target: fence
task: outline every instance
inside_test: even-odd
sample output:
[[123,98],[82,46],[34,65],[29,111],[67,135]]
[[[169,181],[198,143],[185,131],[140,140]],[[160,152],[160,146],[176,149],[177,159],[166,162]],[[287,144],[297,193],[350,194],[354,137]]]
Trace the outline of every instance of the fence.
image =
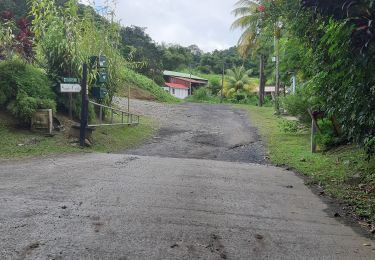
[[[88,101],[95,106],[99,107],[99,122],[97,123],[87,125],[90,127],[108,126],[123,125],[136,125],[140,123],[140,116],[132,113],[111,107],[96,103],[92,101]],[[109,122],[108,121],[104,122],[103,119],[105,114],[105,110],[109,110],[110,111],[110,115]],[[121,118],[117,117],[121,115]],[[120,121],[121,122],[116,122],[116,121]]]

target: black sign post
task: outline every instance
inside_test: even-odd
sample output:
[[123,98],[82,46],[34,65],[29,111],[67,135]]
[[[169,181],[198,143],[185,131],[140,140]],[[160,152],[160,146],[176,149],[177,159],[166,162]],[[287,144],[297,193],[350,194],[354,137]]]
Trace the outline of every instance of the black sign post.
[[88,123],[88,101],[87,88],[87,73],[88,68],[87,67],[87,63],[83,64],[83,68],[82,87],[82,100],[81,113],[80,132],[80,145],[81,147],[85,147],[86,132],[86,130]]

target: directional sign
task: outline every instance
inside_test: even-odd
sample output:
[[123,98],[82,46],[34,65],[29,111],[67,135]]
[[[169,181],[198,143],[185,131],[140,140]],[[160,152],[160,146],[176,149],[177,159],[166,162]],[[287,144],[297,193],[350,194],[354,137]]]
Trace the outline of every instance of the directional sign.
[[82,89],[80,85],[78,84],[60,84],[60,89],[61,93],[77,93],[81,91]]
[[77,78],[70,78],[64,77],[63,79],[62,77],[63,83],[78,83],[79,81],[79,79]]

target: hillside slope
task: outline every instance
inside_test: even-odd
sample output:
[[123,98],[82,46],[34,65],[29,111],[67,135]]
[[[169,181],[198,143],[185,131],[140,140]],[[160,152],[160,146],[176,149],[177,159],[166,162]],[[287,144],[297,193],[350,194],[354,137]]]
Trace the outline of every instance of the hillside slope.
[[[126,80],[126,87],[131,86],[131,97],[136,98],[150,100],[154,100],[162,102],[173,103],[178,103],[179,100],[166,92],[152,80],[142,75],[137,73],[130,69],[126,68],[125,70]],[[120,95],[127,96],[127,90],[125,87]]]

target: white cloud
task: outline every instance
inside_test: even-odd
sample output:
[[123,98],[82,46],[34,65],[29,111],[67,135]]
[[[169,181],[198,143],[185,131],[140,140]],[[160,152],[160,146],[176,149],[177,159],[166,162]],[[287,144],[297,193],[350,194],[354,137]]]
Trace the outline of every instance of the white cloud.
[[[205,51],[212,51],[216,49],[224,49],[235,45],[240,35],[239,31],[234,32],[229,29],[234,19],[231,13],[237,0],[158,0],[117,0],[116,11],[117,16],[125,26],[134,25],[147,28],[146,31],[156,42],[178,43],[184,46],[195,44]],[[96,6],[102,5],[105,0],[82,0],[80,1],[92,4],[94,1]]]
[[[240,35],[240,31],[231,31],[230,27],[235,18],[231,13],[237,0],[170,0],[138,0],[134,1],[126,0],[116,0],[116,13],[117,17],[124,26],[134,25],[147,28],[146,31],[156,42],[176,43],[185,46],[195,44],[205,51],[212,51],[216,49],[224,49],[236,45],[238,39]],[[83,3],[98,6],[102,6],[105,0],[79,0]]]

